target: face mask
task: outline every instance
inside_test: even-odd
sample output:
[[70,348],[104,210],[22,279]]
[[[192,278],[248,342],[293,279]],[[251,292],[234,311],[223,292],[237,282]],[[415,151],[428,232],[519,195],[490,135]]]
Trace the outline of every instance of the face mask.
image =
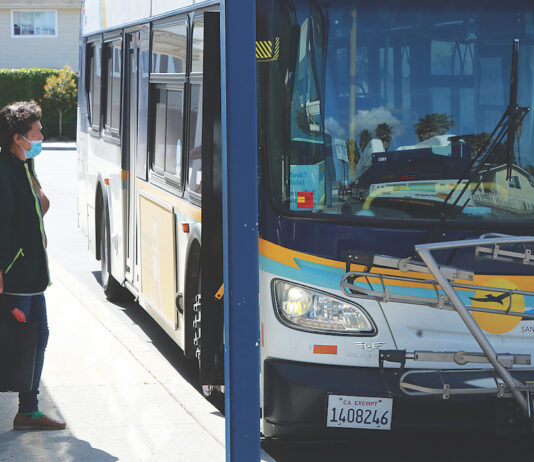
[[41,153],[42,149],[42,140],[39,140],[31,141],[21,135],[23,138],[31,144],[31,147],[29,151],[22,148],[25,154],[27,159],[30,159],[35,157]]

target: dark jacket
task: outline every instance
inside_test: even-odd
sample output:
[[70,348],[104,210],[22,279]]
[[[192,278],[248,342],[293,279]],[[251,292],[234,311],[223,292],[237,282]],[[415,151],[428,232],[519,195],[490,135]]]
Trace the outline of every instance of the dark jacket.
[[49,274],[46,250],[46,237],[44,228],[40,201],[31,181],[32,164],[28,161],[22,161],[12,154],[3,150],[0,154],[0,270],[4,270],[4,293],[29,294],[43,292],[49,284]]

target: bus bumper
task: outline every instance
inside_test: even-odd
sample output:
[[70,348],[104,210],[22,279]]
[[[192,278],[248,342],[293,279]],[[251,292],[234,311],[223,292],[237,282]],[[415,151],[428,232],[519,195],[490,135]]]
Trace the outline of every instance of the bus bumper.
[[[416,430],[428,432],[439,431],[505,434],[511,433],[518,434],[530,432],[531,425],[521,413],[512,399],[507,398],[499,399],[494,395],[473,395],[451,396],[448,400],[438,396],[407,396],[399,388],[400,370],[335,366],[293,362],[268,358],[264,363],[263,433],[265,437],[308,440],[312,438],[347,438],[355,432],[368,432],[373,430],[330,428],[326,426],[327,412],[327,402],[329,394],[393,398],[391,433],[402,433]],[[534,371],[521,373],[520,381],[534,380]]]

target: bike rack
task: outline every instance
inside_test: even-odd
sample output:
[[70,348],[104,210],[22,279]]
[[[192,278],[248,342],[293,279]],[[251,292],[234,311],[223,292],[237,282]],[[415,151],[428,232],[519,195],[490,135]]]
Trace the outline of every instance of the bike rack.
[[[371,299],[385,303],[390,302],[406,303],[440,309],[456,311],[484,353],[448,352],[419,352],[407,353],[401,350],[380,351],[380,366],[386,361],[401,363],[402,368],[407,359],[426,361],[453,361],[462,365],[468,362],[489,362],[494,369],[470,370],[469,372],[492,371],[495,387],[478,390],[474,388],[453,389],[442,379],[443,373],[467,372],[463,370],[454,371],[430,370],[409,371],[403,374],[400,381],[401,390],[408,395],[419,394],[440,394],[447,399],[451,394],[496,393],[500,398],[510,393],[526,416],[531,417],[531,397],[534,387],[530,384],[525,385],[515,378],[510,371],[515,364],[522,365],[530,364],[530,355],[497,354],[485,335],[471,315],[473,311],[512,316],[520,316],[525,319],[534,319],[534,315],[514,312],[512,308],[512,295],[516,294],[530,296],[534,296],[534,291],[513,290],[481,286],[469,283],[475,277],[472,272],[438,264],[431,253],[437,251],[474,247],[476,258],[534,266],[534,258],[528,244],[534,244],[534,237],[494,235],[485,235],[478,239],[445,242],[415,245],[415,249],[423,263],[415,262],[411,259],[400,259],[379,255],[374,256],[372,266],[380,266],[420,274],[409,276],[400,276],[367,271],[347,271],[341,281],[341,290],[349,297]],[[509,305],[504,311],[470,306],[466,306],[458,294],[457,289],[472,290],[484,290],[503,294],[502,300],[509,297]],[[409,281],[434,289],[435,297],[425,297],[395,293],[388,285],[388,281]],[[438,374],[442,383],[441,388],[430,388],[411,383],[407,379],[418,374]],[[379,281],[382,290],[376,290],[373,286],[373,281]],[[358,261],[357,257],[351,256],[349,263]],[[507,250],[502,247],[514,246],[514,250]],[[364,283],[357,280],[361,278],[366,278]],[[427,273],[431,275],[433,279],[426,278]],[[366,282],[371,289],[363,286]],[[521,247],[522,251],[517,251],[517,246]]]

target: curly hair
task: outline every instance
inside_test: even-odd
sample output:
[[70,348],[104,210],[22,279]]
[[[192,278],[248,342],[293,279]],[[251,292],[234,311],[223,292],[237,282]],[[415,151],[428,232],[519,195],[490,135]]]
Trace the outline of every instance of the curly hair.
[[34,100],[28,101],[15,102],[4,107],[0,112],[0,148],[7,151],[11,145],[15,134],[25,135],[31,128],[33,123],[41,120],[42,112],[41,108]]

